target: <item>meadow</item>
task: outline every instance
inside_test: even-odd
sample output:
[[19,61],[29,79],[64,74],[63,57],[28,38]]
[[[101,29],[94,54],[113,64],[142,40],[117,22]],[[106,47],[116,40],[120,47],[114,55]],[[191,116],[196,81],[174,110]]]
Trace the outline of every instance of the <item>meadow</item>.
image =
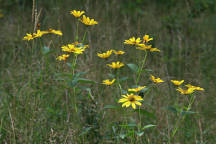
[[216,60],[215,56],[216,52],[216,0],[103,0],[51,0],[47,1],[37,0],[0,0],[0,140],[1,144],[25,144],[29,143],[38,144],[165,144],[216,144]]

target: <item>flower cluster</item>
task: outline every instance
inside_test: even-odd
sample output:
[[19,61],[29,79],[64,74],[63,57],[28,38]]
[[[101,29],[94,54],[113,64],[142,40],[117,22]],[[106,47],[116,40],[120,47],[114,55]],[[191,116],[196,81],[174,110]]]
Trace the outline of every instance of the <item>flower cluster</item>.
[[152,48],[152,45],[148,45],[148,42],[154,39],[152,38],[150,38],[149,35],[144,35],[142,40],[139,36],[138,38],[133,37],[128,40],[126,40],[125,39],[124,44],[133,45],[137,46],[136,49],[143,50],[149,50],[151,52],[160,52],[160,50],[156,48]]
[[[91,18],[85,16],[85,15],[82,14],[86,13],[84,11],[80,11],[72,10],[74,11],[70,11],[70,15],[71,14],[75,17],[79,19],[81,22],[87,26],[95,25],[99,23],[93,19],[89,19]],[[81,18],[82,15],[82,19]]]
[[37,30],[36,33],[31,34],[29,33],[26,34],[26,36],[24,36],[23,40],[28,40],[28,41],[33,39],[36,38],[42,37],[43,35],[48,34],[55,34],[61,36],[63,35],[61,31],[60,30],[56,30],[49,28],[51,29],[49,29],[45,31]]
[[[84,44],[77,42],[76,42],[69,44],[65,45],[64,44],[61,48],[63,52],[73,53],[79,55],[80,54],[84,54],[82,53],[86,50],[85,49],[89,47],[88,45],[82,45]],[[57,57],[57,59],[61,61],[62,60],[66,60],[66,58],[70,57],[68,56],[63,58],[65,59],[62,58],[60,58],[66,54],[62,54],[64,55]]]

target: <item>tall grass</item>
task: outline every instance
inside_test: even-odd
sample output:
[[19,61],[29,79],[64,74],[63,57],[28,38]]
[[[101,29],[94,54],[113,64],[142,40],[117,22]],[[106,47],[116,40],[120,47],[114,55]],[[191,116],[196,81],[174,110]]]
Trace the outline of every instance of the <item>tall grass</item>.
[[[27,42],[22,40],[25,34],[34,30],[34,24],[32,20],[32,3],[28,1],[14,1],[2,2],[1,8],[4,15],[0,20],[1,25],[0,30],[0,107],[0,143],[131,143],[212,143],[216,142],[215,131],[215,71],[215,42],[214,37],[216,33],[215,28],[215,15],[211,11],[215,1],[210,5],[208,0],[207,4],[208,8],[191,0],[183,2],[173,2],[166,5],[156,1],[149,2],[145,1],[128,2],[122,1],[92,1],[88,0],[76,1],[50,1],[45,2],[36,0],[37,13],[41,12],[39,19],[40,29],[45,30],[49,28],[54,28],[62,30],[64,36],[60,37],[49,35]],[[154,39],[151,44],[162,51],[157,54],[149,53],[145,62],[144,69],[139,79],[140,85],[148,85],[152,83],[148,76],[153,73],[169,83],[154,86],[144,97],[144,102],[141,110],[132,110],[132,108],[122,108],[118,100],[121,96],[118,84],[108,87],[101,84],[102,80],[114,77],[114,73],[105,65],[118,59],[114,56],[109,58],[107,62],[96,55],[109,49],[124,50],[126,54],[117,58],[126,64],[131,63],[139,65],[143,58],[145,53],[123,44],[123,42],[133,36],[140,37],[149,33]],[[87,72],[80,77],[94,81],[87,84],[78,84],[82,89],[76,89],[74,95],[74,88],[64,79],[69,79],[67,73],[71,73],[71,67],[63,62],[58,62],[55,58],[61,54],[61,46],[75,41],[76,33],[76,21],[69,11],[74,9],[86,11],[87,15],[99,22],[98,26],[91,27],[87,33],[85,42],[90,47],[84,55],[78,56],[75,73]],[[175,87],[168,81],[172,79],[183,79],[187,82],[204,88],[205,92],[197,96],[189,112],[181,116],[181,107],[188,102],[185,95],[176,95]],[[129,77],[126,81],[120,82],[124,90],[131,86],[136,84],[136,76],[130,68],[126,66],[120,71],[121,76]],[[83,36],[85,32],[85,26],[79,24],[79,35]],[[144,127],[143,134],[139,127],[140,123]]]

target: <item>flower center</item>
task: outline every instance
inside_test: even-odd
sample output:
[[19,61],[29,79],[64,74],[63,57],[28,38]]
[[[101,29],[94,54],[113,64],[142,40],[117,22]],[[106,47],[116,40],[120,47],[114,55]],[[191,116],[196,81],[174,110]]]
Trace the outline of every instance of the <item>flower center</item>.
[[131,102],[135,102],[135,98],[134,97],[130,97],[127,99]]

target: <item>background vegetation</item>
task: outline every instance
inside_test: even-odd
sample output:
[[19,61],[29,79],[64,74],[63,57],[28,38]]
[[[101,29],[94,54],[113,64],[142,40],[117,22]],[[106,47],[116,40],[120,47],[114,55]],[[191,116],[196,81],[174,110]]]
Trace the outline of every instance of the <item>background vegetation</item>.
[[[216,0],[210,0],[97,0],[62,0],[36,1],[37,13],[41,11],[39,21],[41,30],[50,28],[59,29],[64,33],[62,37],[51,36],[43,37],[43,41],[35,41],[35,50],[31,47],[33,43],[22,40],[25,34],[33,31],[34,25],[32,21],[32,0],[0,0],[0,9],[4,15],[0,20],[0,139],[0,143],[111,143],[117,143],[116,139],[120,139],[119,143],[129,143],[129,138],[120,135],[118,126],[121,122],[121,116],[118,109],[105,109],[104,106],[109,104],[118,105],[113,98],[117,94],[110,88],[105,87],[100,84],[105,77],[108,70],[104,68],[104,63],[95,54],[110,49],[118,49],[128,51],[124,63],[141,61],[143,56],[139,51],[124,47],[123,42],[130,37],[148,34],[154,37],[153,45],[161,50],[161,54],[149,55],[146,67],[153,70],[156,74],[165,80],[176,79],[184,79],[189,82],[204,88],[205,92],[196,99],[192,109],[196,114],[187,115],[173,143],[181,143],[212,144],[216,142],[216,110],[216,60],[215,56],[216,52]],[[64,64],[55,60],[60,53],[60,46],[74,41],[75,33],[74,17],[68,13],[73,9],[86,11],[88,15],[98,21],[98,25],[91,28],[87,35],[87,42],[91,48],[86,56],[80,56],[77,72],[87,72],[84,77],[99,82],[95,84],[88,84],[94,100],[88,100],[89,90],[82,92],[77,96],[78,109],[76,113],[72,104],[74,101],[70,94],[71,89],[63,82],[58,79],[57,73],[64,72],[69,72],[69,68]],[[161,87],[160,92],[152,94],[150,104],[155,106],[145,106],[146,110],[143,117],[143,123],[157,125],[156,127],[145,130],[142,143],[167,143],[167,136],[170,128],[173,124],[175,113],[171,106],[174,96],[169,84]],[[122,73],[126,75],[132,71],[126,67]],[[147,76],[143,75],[143,79],[148,80]],[[82,28],[79,33],[84,33]],[[134,83],[130,79],[128,83]]]

